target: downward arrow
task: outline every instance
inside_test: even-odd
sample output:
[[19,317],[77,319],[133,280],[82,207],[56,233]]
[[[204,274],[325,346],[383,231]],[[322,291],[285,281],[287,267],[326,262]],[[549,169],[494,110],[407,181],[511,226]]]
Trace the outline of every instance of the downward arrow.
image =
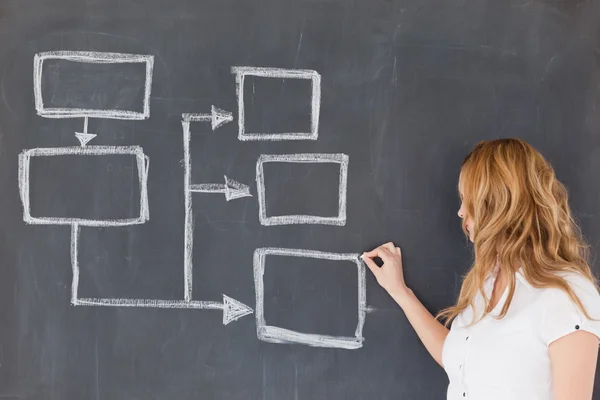
[[238,182],[225,176],[225,184],[201,184],[191,185],[190,189],[192,192],[213,193],[224,193],[227,201],[239,198],[246,197],[252,197],[249,186]]
[[84,126],[83,133],[77,132],[75,134],[81,145],[81,147],[85,147],[89,141],[90,141],[97,136],[96,134],[92,134],[88,133],[88,117],[84,117]]
[[76,132],[75,135],[79,141],[82,147],[85,147],[89,141],[90,141],[97,136],[96,134],[82,133]]

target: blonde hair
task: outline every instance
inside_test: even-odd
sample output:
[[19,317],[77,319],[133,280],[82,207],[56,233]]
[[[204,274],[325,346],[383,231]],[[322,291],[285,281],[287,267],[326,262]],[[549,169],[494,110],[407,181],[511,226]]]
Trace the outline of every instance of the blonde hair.
[[557,179],[553,169],[541,154],[523,140],[510,138],[479,142],[464,160],[461,169],[463,200],[466,212],[462,224],[463,232],[468,235],[465,222],[468,217],[473,220],[474,263],[464,279],[456,305],[441,311],[436,318],[445,318],[447,327],[452,319],[468,307],[473,307],[473,301],[478,291],[484,295],[485,307],[480,319],[489,313],[490,300],[483,290],[484,282],[497,265],[501,266],[497,273],[508,281],[508,296],[497,319],[506,315],[514,295],[516,282],[515,274],[521,267],[524,276],[531,285],[538,288],[557,288],[565,292],[587,317],[591,319],[581,302],[560,273],[573,272],[581,274],[598,286],[588,263],[588,246],[571,215],[567,189]]

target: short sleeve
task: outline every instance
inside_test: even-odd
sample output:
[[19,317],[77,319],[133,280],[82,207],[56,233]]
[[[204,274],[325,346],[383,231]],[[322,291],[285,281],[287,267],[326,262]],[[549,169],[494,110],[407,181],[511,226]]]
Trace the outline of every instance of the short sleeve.
[[543,298],[542,325],[542,338],[546,345],[550,345],[554,341],[564,336],[576,331],[581,330],[590,332],[596,335],[600,342],[600,295],[593,283],[582,276],[569,275],[565,277],[571,288],[582,303],[588,314],[593,319],[588,319],[575,302],[564,291],[554,288],[548,289]]

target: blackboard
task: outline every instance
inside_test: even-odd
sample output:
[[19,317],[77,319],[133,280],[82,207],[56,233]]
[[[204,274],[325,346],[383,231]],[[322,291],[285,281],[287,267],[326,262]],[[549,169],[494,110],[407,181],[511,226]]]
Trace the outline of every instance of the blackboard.
[[574,212],[589,242],[597,248],[600,240],[600,131],[600,17],[598,1],[266,0],[134,1],[27,0],[1,2],[0,11],[0,396],[4,399],[166,399],[330,399],[444,399],[448,378],[429,356],[402,313],[354,256],[390,239],[403,248],[407,283],[433,313],[454,302],[472,250],[459,228],[457,183],[460,161],[478,140],[510,136],[527,139],[554,164],[559,178],[569,187]]

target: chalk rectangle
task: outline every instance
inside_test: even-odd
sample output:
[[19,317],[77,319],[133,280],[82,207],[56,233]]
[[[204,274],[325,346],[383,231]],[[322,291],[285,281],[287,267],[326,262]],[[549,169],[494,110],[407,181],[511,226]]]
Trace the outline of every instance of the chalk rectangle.
[[[343,154],[327,154],[309,153],[307,154],[293,154],[261,155],[258,160],[256,168],[256,174],[257,190],[259,205],[259,219],[262,225],[269,226],[280,225],[303,224],[319,224],[341,226],[345,225],[346,221],[347,187],[347,180],[349,159],[347,155]],[[338,215],[330,216],[304,215],[289,215],[269,216],[267,209],[266,189],[264,173],[264,163],[332,163],[339,164],[340,169],[338,181],[330,183],[338,187]],[[315,192],[315,196],[319,195]]]
[[[257,329],[257,335],[260,340],[272,343],[296,343],[316,347],[323,347],[347,349],[357,349],[361,347],[364,340],[362,333],[367,311],[366,300],[366,269],[358,254],[348,253],[333,253],[309,250],[280,248],[258,248],[254,254],[254,271],[256,302],[255,313]],[[351,266],[353,264],[357,269],[357,279],[358,301],[357,307],[358,319],[354,335],[344,336],[336,336],[313,333],[301,332],[267,324],[265,315],[264,282],[265,265],[267,256],[297,257],[345,262]]]
[[[321,94],[321,77],[315,70],[274,68],[262,67],[232,67],[232,71],[236,76],[238,108],[238,139],[242,141],[262,141],[303,140],[317,140],[319,123]],[[310,120],[309,129],[306,131],[295,132],[291,131],[283,132],[251,132],[246,129],[245,102],[244,96],[245,85],[245,81],[248,76],[254,77],[276,79],[292,79],[309,80],[311,84],[311,95],[309,100]]]
[[[124,226],[141,224],[147,221],[149,217],[147,182],[149,163],[149,159],[145,156],[141,147],[137,146],[91,146],[86,147],[39,148],[26,150],[19,155],[19,186],[21,199],[23,206],[23,219],[28,224],[51,225],[73,225],[102,227],[109,226]],[[31,179],[31,161],[33,157],[86,156],[84,157],[116,156],[132,156],[135,160],[137,172],[137,179],[139,190],[139,215],[126,218],[104,218],[100,219],[66,216],[46,216],[42,217],[32,216],[30,185]],[[66,190],[60,195],[69,196],[80,194],[76,191],[72,193]],[[51,195],[43,201],[52,201]],[[85,169],[81,169],[81,174],[86,174]],[[85,199],[90,202],[95,199]]]
[[36,54],[34,58],[34,97],[37,114],[47,118],[67,118],[88,117],[133,120],[147,119],[150,114],[150,99],[154,56],[119,53],[72,51],[53,51]]

